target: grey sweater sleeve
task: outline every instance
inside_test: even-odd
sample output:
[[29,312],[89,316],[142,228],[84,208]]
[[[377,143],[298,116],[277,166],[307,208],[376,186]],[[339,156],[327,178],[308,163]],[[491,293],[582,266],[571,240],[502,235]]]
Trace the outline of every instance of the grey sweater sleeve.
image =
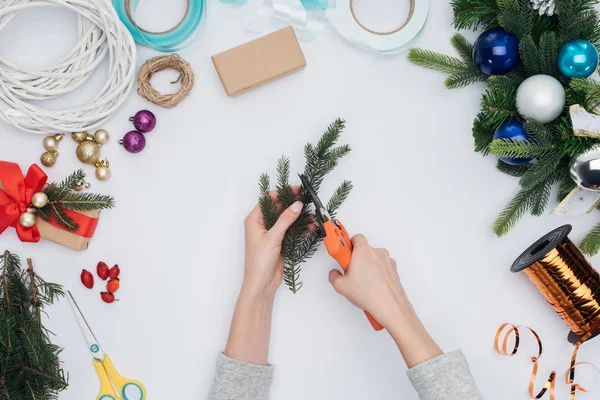
[[[467,362],[461,351],[456,351],[438,357],[416,366],[406,373],[421,400],[483,400],[477,388],[469,369]],[[207,400],[267,400],[273,376],[273,367],[254,365],[231,359],[221,354],[217,361],[217,369],[213,384]]]
[[471,373],[466,359],[461,351],[454,351],[427,361],[408,370],[407,374],[413,386],[417,392],[420,400],[481,400],[483,399],[476,385],[473,377]]

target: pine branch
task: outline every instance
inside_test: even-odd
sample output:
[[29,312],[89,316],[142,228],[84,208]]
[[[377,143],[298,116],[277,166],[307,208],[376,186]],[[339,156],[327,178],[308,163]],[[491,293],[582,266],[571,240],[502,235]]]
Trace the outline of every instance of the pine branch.
[[49,203],[70,210],[80,212],[114,208],[115,204],[114,198],[111,196],[92,193],[82,193],[70,192],[59,200]]
[[488,76],[475,69],[468,69],[461,72],[454,73],[447,78],[444,83],[447,89],[453,89],[465,87],[471,84],[478,82],[486,81],[488,78]]
[[515,177],[521,177],[530,169],[533,164],[529,163],[518,165],[510,165],[498,159],[497,165],[497,169],[501,172],[508,175]]
[[489,148],[490,153],[499,157],[514,158],[534,158],[545,154],[553,149],[553,147],[548,145],[543,145],[530,140],[513,140],[508,138],[506,139],[500,139],[494,140],[490,143]]
[[531,200],[532,191],[527,189],[521,189],[515,197],[504,209],[496,219],[493,225],[493,232],[498,236],[502,236],[509,232],[523,215],[529,207]]
[[596,224],[584,238],[579,246],[582,252],[590,256],[596,255],[600,250],[600,224]]
[[535,120],[529,120],[524,123],[524,129],[529,134],[530,140],[536,143],[552,147],[553,143],[553,134],[549,128],[545,125]]
[[467,40],[464,36],[456,32],[451,39],[451,43],[462,59],[466,65],[475,66],[473,59],[473,44]]
[[329,213],[332,217],[335,217],[338,209],[345,201],[349,195],[353,187],[352,183],[349,181],[344,181],[334,192],[332,196],[327,205],[327,209]]
[[449,74],[462,73],[469,70],[469,66],[464,62],[454,57],[452,57],[439,53],[428,50],[414,48],[409,50],[408,60],[417,65],[425,68]]
[[53,204],[48,206],[52,213],[53,218],[60,226],[65,228],[70,231],[76,231],[79,229],[79,225],[74,222],[72,218],[67,215],[64,211],[62,207],[55,205],[57,204]]
[[514,72],[510,72],[509,74],[504,75],[500,75],[490,76],[488,80],[488,86],[490,90],[495,92],[499,91],[512,92],[517,90],[519,85],[523,82],[524,78]]
[[[295,293],[303,286],[300,280],[301,265],[314,255],[322,238],[320,232],[308,230],[312,219],[310,212],[310,205],[306,202],[299,217],[287,230],[282,243],[282,253],[284,260],[284,281],[291,291]],[[352,150],[347,145],[335,146],[345,125],[345,121],[337,118],[327,129],[315,146],[309,143],[305,145],[304,150],[306,162],[304,170],[304,174],[315,191],[318,191],[326,175],[338,165],[340,160]],[[307,194],[303,187],[299,196],[294,192],[290,183],[290,160],[283,156],[277,163],[277,194],[283,208],[286,208],[300,198],[305,199]],[[273,226],[279,217],[279,212],[270,193],[270,180],[267,174],[261,174],[259,181],[259,187],[260,191],[259,204],[264,217],[267,229]],[[345,201],[352,187],[350,182],[344,181],[336,191],[327,205],[335,211]]]
[[521,59],[523,63],[528,74],[532,75],[536,75],[541,73],[541,60],[538,48],[531,34],[527,34],[519,43],[519,48]]
[[505,92],[503,91],[492,91],[488,89],[482,96],[482,110],[487,112],[488,117],[492,119],[502,120],[503,121],[510,118],[519,116],[516,105],[516,91]]
[[497,25],[497,16],[499,9],[495,0],[452,0],[451,5],[453,9],[454,17],[453,23],[456,30],[467,29],[474,30],[487,29]]
[[550,176],[554,174],[562,158],[562,154],[557,151],[550,151],[537,158],[538,159],[532,166],[521,178],[519,183],[524,188],[532,188],[542,181],[546,181]]
[[523,40],[527,35],[531,33],[534,25],[534,20],[535,12],[528,1],[510,0],[503,0],[501,3],[501,9],[497,16],[499,25],[519,38],[519,40]]
[[546,31],[541,36],[539,45],[540,49],[539,53],[540,69],[541,73],[557,78],[561,78],[556,66],[556,61],[559,48],[558,41],[554,32],[550,31]]
[[264,173],[260,175],[259,186],[260,190],[259,205],[261,209],[263,215],[265,219],[265,226],[267,230],[271,229],[277,220],[279,216],[278,210],[270,193],[270,180],[268,174]]
[[53,183],[48,186],[45,190],[50,202],[55,202],[64,198],[67,194],[73,190],[85,179],[86,175],[84,171],[81,169],[74,172],[66,178],[59,184]]
[[474,142],[475,151],[483,153],[483,155],[487,155],[489,151],[489,146],[492,141],[495,130],[506,120],[501,116],[484,110],[479,113],[474,121],[472,131]]
[[549,201],[551,193],[552,185],[552,179],[544,181],[540,182],[532,188],[531,201],[529,206],[529,210],[533,216],[541,216],[544,212]]

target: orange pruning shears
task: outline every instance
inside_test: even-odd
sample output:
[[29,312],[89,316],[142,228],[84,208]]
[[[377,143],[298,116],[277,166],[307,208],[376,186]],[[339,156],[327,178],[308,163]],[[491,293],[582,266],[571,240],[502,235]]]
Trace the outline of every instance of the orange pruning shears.
[[[324,206],[305,175],[300,175],[301,182],[308,200],[314,204],[315,208],[315,221],[319,227],[321,233],[324,237],[324,242],[329,254],[336,260],[345,272],[347,272],[351,261],[353,246],[349,235],[345,228],[339,220],[332,217]],[[367,311],[364,311],[373,328],[377,331],[383,330],[383,326],[378,323]]]

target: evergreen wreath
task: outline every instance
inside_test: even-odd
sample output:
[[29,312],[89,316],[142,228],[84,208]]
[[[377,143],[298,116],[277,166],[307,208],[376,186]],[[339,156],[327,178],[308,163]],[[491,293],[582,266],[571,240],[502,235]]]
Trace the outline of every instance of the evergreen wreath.
[[41,324],[45,306],[53,304],[58,297],[65,296],[61,286],[53,283],[46,282],[34,271],[31,259],[27,259],[28,268],[23,270],[18,256],[6,251],[0,257],[0,399],[31,400],[58,400],[58,393],[68,387],[67,379],[58,359],[61,348],[51,343],[49,339],[51,332]]
[[[298,218],[286,232],[282,245],[282,254],[284,258],[284,282],[294,294],[303,287],[300,279],[301,265],[314,255],[323,237],[320,231],[309,231],[308,227],[312,220],[310,203],[304,201],[304,206]],[[337,118],[328,128],[316,144],[307,143],[304,148],[306,162],[304,170],[304,174],[317,194],[326,175],[336,168],[340,159],[349,153],[352,149],[347,145],[335,146],[345,125],[345,121]],[[290,160],[283,155],[279,160],[277,166],[277,181],[276,190],[282,206],[286,208],[298,200],[307,199],[307,193],[302,189],[299,198],[294,192],[290,182]],[[270,176],[266,173],[262,173],[259,180],[260,193],[259,202],[265,221],[267,229],[271,228],[279,217],[279,212],[270,194],[271,187]],[[335,217],[337,211],[349,195],[353,184],[349,181],[343,181],[334,192],[326,207],[331,216]]]
[[[500,27],[513,34],[519,39],[520,62],[516,68],[506,75],[489,76],[478,70],[473,59],[473,44],[458,32],[450,39],[460,58],[454,57],[423,49],[410,49],[408,59],[419,66],[449,74],[444,84],[448,89],[461,88],[476,82],[487,82],[487,88],[481,99],[481,110],[474,120],[472,130],[475,152],[511,158],[522,157],[537,160],[518,166],[508,165],[498,159],[497,169],[503,173],[519,178],[520,190],[500,214],[494,223],[493,230],[499,237],[506,234],[527,211],[536,216],[542,215],[548,203],[553,185],[558,184],[558,200],[562,201],[576,186],[569,174],[569,162],[571,158],[580,154],[598,144],[598,139],[574,136],[568,108],[577,103],[590,112],[600,105],[600,81],[589,79],[568,79],[562,76],[557,69],[556,63],[559,50],[564,43],[574,39],[585,39],[598,48],[600,44],[600,24],[594,7],[599,0],[555,0],[556,10],[552,16],[540,15],[529,0],[452,0],[453,24],[456,29],[484,30]],[[556,78],[566,90],[566,107],[562,114],[551,123],[543,124],[533,120],[528,120],[523,124],[531,140],[525,141],[513,141],[509,139],[493,140],[494,131],[505,121],[519,115],[516,105],[517,88],[526,78],[542,73]],[[600,251],[600,223],[588,233],[581,244],[582,251],[590,256]]]

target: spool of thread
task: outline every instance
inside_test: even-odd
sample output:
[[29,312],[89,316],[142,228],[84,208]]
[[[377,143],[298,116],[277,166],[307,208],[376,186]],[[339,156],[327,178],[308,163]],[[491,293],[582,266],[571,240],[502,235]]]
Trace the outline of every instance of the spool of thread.
[[537,241],[518,257],[511,268],[512,272],[524,272],[571,330],[569,341],[574,344],[580,344],[600,334],[600,276],[587,261],[581,252],[568,237],[572,225],[564,225],[548,233]]

